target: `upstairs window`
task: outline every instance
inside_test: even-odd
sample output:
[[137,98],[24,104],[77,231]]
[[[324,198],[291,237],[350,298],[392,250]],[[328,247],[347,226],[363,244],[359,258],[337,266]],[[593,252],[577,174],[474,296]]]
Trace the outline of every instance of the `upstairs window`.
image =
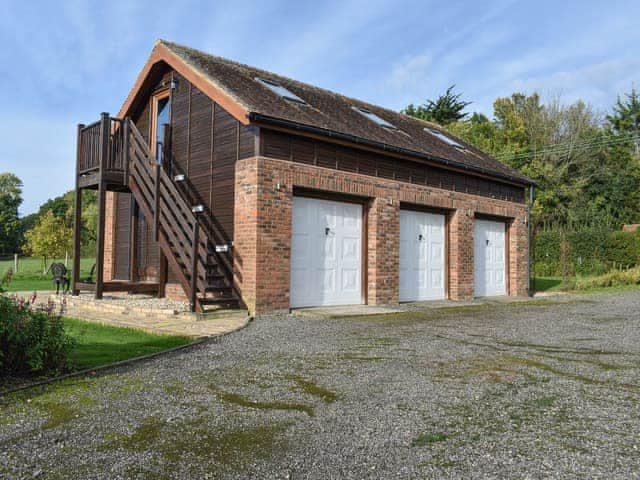
[[286,88],[276,82],[262,78],[256,76],[255,80],[275,93],[284,99],[307,105],[306,102],[301,98]]
[[396,126],[388,122],[366,108],[353,106],[352,109],[356,111],[370,120],[383,127],[394,130],[398,130]]
[[170,124],[171,116],[170,89],[167,89],[153,96],[152,107],[151,130],[151,140],[150,149],[159,164],[163,164],[165,133],[165,125]]
[[439,131],[434,129],[428,128],[424,128],[424,131],[436,137],[442,141],[456,148],[461,150],[465,150],[465,147],[450,137]]

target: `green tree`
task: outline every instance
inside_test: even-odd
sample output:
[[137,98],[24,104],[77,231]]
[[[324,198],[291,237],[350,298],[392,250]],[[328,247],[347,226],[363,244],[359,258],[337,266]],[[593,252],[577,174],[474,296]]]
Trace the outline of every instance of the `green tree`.
[[428,100],[423,105],[415,106],[412,104],[408,105],[402,112],[407,115],[444,125],[459,121],[467,117],[468,113],[463,112],[466,107],[472,103],[461,100],[462,93],[454,94],[455,85],[451,85],[444,94],[440,95],[436,100]]
[[630,134],[636,136],[640,134],[640,93],[633,87],[631,92],[624,94],[625,100],[618,96],[616,103],[613,107],[613,113],[606,117],[608,123],[614,132],[621,134]]
[[613,107],[613,112],[606,117],[608,127],[613,134],[623,137],[630,137],[629,141],[634,147],[636,156],[640,154],[640,93],[633,87],[631,92],[624,95],[625,100],[618,96],[616,103]]
[[[21,226],[20,231],[20,245],[24,244],[25,240],[25,233],[34,227],[38,222],[47,212],[51,211],[56,218],[63,219],[65,224],[68,228],[73,229],[74,221],[74,191],[72,190],[54,198],[48,200],[40,206],[37,212],[21,218],[20,221]],[[89,190],[83,190],[83,203],[81,233],[81,245],[84,251],[92,251],[95,246],[97,227],[97,195],[95,191]]]
[[451,123],[446,126],[447,130],[456,136],[460,137],[487,153],[494,154],[502,152],[497,144],[497,127],[495,123],[491,121],[484,115],[480,113],[473,113],[471,117],[468,121],[460,121]]
[[22,202],[22,182],[18,177],[10,173],[0,173],[0,253],[12,253],[16,251],[19,244],[20,224],[18,214],[18,209]]
[[64,218],[55,216],[50,209],[40,218],[36,226],[25,233],[26,241],[26,248],[27,252],[34,256],[43,258],[43,271],[46,271],[49,259],[60,258],[72,249],[73,239],[73,229],[66,225]]

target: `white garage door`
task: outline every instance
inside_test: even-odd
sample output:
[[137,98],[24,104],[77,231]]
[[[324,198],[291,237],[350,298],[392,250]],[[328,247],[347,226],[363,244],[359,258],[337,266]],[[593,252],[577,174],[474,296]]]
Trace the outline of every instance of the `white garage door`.
[[506,289],[505,246],[505,223],[485,220],[475,219],[475,273],[474,277],[475,283],[475,296],[497,296],[506,294]]
[[362,304],[361,291],[362,205],[298,197],[293,198],[291,268],[291,307]]
[[443,299],[445,295],[444,281],[445,275],[445,219],[443,215],[401,210],[400,215],[400,301],[416,301],[438,299]]

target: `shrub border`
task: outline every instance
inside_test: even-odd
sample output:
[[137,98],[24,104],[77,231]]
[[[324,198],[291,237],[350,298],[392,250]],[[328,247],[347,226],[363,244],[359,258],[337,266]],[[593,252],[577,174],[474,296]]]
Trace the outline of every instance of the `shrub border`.
[[102,373],[109,370],[124,366],[142,363],[151,359],[179,351],[197,347],[209,342],[213,343],[223,336],[229,335],[244,329],[254,320],[254,317],[246,317],[249,319],[241,327],[231,332],[213,335],[198,339],[190,343],[181,345],[157,352],[106,364],[91,368],[56,376],[42,380],[32,382],[5,390],[0,391],[0,398],[12,393],[50,384],[66,379],[80,377],[90,374]]

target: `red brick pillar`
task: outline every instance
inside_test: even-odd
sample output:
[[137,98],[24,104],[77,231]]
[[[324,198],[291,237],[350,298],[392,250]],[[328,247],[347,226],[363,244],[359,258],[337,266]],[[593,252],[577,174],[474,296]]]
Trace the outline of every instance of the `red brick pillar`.
[[371,201],[367,217],[368,275],[368,303],[373,305],[378,304],[393,304],[399,302],[399,267],[400,203],[397,197],[378,197]]
[[524,214],[520,217],[515,218],[509,227],[509,295],[522,296],[528,295],[529,268],[528,251],[528,228]]
[[257,211],[258,217],[257,230],[256,289],[256,311],[261,312],[287,311],[290,307],[290,286],[291,240],[293,185],[284,183],[283,176],[279,170],[263,167],[264,159],[258,159],[258,198]]
[[244,303],[250,312],[255,312],[256,302],[257,211],[258,190],[257,181],[257,163],[255,159],[247,159],[236,162],[235,186],[234,227],[233,242],[234,282],[240,292]]
[[258,157],[237,161],[235,183],[234,235],[234,266],[235,280],[242,294],[243,301],[250,312],[283,311],[289,309],[291,230],[292,198],[292,186],[283,184],[275,170],[262,168],[263,160]]
[[450,217],[449,224],[449,297],[453,300],[467,300],[473,298],[474,292],[474,218],[472,209],[462,208],[453,212]]

